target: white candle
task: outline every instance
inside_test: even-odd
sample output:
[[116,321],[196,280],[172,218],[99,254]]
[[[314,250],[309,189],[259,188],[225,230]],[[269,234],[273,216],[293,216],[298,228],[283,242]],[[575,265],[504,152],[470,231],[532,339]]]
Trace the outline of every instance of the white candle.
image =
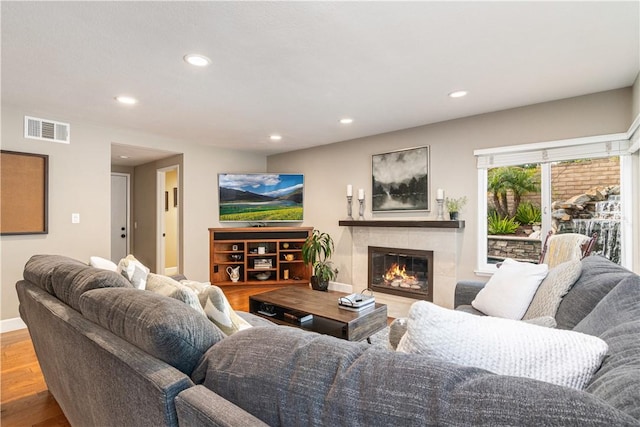
[[437,195],[436,199],[439,200],[445,199],[444,198],[444,190],[442,189],[437,189]]
[[351,184],[347,185],[347,196],[350,196],[350,198],[353,194],[353,188]]
[[358,190],[358,198],[359,200],[363,200],[365,197],[364,192],[364,188],[363,190],[362,188]]

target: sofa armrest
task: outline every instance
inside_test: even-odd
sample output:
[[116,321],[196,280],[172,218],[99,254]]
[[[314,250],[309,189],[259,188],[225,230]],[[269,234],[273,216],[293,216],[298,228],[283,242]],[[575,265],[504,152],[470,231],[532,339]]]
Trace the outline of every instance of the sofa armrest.
[[466,280],[457,282],[455,290],[454,301],[454,308],[463,305],[471,305],[471,303],[475,298],[478,293],[486,284],[485,282]]
[[202,385],[198,385],[187,389],[183,391],[176,397],[175,401],[179,425],[182,426],[205,426],[228,427],[242,426],[253,427],[268,427],[265,423]]

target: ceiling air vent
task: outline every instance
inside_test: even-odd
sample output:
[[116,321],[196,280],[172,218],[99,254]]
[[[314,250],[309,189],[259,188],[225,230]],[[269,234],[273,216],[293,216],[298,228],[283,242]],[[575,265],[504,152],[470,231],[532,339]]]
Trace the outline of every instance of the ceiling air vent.
[[24,137],[32,139],[43,140],[70,144],[70,125],[66,123],[32,117],[25,116],[24,127]]

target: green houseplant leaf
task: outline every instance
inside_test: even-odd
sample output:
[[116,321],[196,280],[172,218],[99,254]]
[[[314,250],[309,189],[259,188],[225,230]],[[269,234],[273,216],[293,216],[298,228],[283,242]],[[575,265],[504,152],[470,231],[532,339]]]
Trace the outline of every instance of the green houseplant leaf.
[[305,264],[312,266],[313,271],[313,275],[324,281],[334,280],[337,274],[337,269],[333,268],[332,264],[329,260],[334,250],[334,243],[330,235],[315,229],[312,234],[308,236],[302,247],[302,257]]

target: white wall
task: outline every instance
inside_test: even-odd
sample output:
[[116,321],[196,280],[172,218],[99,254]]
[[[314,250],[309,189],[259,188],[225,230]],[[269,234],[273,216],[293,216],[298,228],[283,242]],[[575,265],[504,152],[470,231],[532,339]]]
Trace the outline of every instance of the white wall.
[[[2,105],[2,149],[49,155],[49,233],[45,235],[19,236],[1,236],[1,307],[0,320],[11,319],[19,316],[15,282],[21,279],[24,265],[32,254],[60,254],[87,261],[91,255],[110,257],[110,147],[112,142],[184,153],[183,182],[184,193],[183,272],[194,280],[208,281],[208,227],[219,227],[217,204],[217,172],[260,172],[266,169],[265,156],[233,150],[215,148],[138,132],[122,130],[68,119],[49,112]],[[32,140],[23,139],[23,115],[28,115],[71,123],[71,145]],[[71,224],[71,213],[80,213],[81,224]]]
[[[352,275],[350,263],[352,243],[351,230],[347,227],[338,227],[338,220],[346,218],[346,184],[353,184],[355,194],[358,188],[365,188],[367,202],[365,218],[370,219],[435,219],[436,213],[434,197],[435,189],[443,188],[449,197],[467,196],[469,202],[460,217],[467,222],[463,234],[461,264],[458,269],[459,279],[475,279],[477,222],[476,217],[477,193],[477,173],[473,149],[529,143],[620,132],[626,132],[630,124],[632,93],[631,87],[616,90],[465,118],[303,150],[270,156],[267,169],[271,172],[303,172],[305,176],[305,225],[315,227],[331,234],[336,242],[337,250],[333,259],[339,268],[338,282],[351,283]],[[431,147],[430,173],[433,211],[426,213],[389,213],[372,215],[370,207],[371,183],[371,155],[396,150],[426,145]],[[354,283],[356,290],[365,287],[365,283]],[[367,118],[356,118],[353,126]]]

